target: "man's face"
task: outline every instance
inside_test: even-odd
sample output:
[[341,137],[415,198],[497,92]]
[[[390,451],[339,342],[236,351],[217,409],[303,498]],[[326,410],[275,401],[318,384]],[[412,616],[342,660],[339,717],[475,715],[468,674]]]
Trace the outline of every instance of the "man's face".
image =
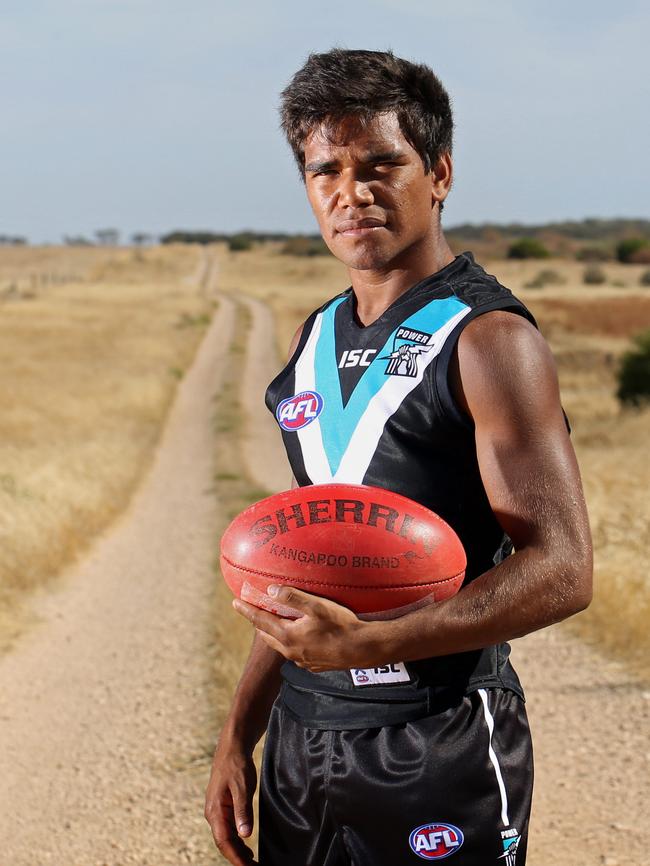
[[353,270],[382,269],[396,266],[423,241],[432,236],[435,228],[432,210],[434,198],[440,201],[446,196],[447,188],[441,192],[434,173],[425,174],[422,159],[402,134],[396,114],[392,112],[375,116],[365,128],[352,116],[334,130],[317,127],[305,141],[305,181],[308,198],[326,243],[334,255]]

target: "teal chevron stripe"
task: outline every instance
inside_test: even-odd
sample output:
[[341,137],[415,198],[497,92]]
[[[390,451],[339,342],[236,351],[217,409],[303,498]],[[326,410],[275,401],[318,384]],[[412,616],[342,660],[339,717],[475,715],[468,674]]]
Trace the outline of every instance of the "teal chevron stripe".
[[336,472],[353,433],[372,399],[386,382],[386,361],[379,359],[392,351],[396,333],[399,327],[409,327],[432,334],[441,328],[454,316],[468,306],[454,297],[434,299],[402,322],[393,330],[384,345],[364,372],[350,397],[347,405],[343,406],[337,365],[334,326],[336,309],[346,298],[340,299],[330,305],[322,314],[323,319],[315,354],[315,388],[323,396],[324,407],[319,419],[323,444],[332,474]]

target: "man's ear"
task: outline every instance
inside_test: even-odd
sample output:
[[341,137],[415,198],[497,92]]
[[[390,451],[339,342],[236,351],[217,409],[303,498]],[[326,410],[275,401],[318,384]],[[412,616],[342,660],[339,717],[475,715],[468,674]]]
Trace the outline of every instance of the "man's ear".
[[446,152],[441,155],[430,173],[432,188],[432,207],[437,203],[443,203],[451,188],[453,176],[453,163],[451,154]]

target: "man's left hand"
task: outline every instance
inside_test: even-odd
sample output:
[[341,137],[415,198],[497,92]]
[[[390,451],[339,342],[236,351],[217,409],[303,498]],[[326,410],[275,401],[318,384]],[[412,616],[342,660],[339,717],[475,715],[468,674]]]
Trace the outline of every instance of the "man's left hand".
[[239,599],[233,600],[233,607],[253,624],[262,639],[272,648],[301,667],[313,672],[360,667],[371,667],[380,662],[372,654],[372,647],[369,640],[370,624],[359,619],[356,614],[345,607],[329,600],[288,586],[270,586],[267,591],[270,602],[277,602],[299,611],[303,615],[294,620],[278,616]]

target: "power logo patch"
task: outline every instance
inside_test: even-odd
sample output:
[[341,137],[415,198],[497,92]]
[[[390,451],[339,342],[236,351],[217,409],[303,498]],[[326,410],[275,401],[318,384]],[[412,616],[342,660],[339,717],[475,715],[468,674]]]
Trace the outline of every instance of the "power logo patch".
[[521,837],[515,827],[501,832],[502,841],[504,852],[497,858],[504,861],[503,866],[516,866],[516,857]]
[[423,354],[430,351],[432,347],[429,343],[432,334],[401,326],[397,329],[393,342],[392,353],[381,358],[389,361],[385,371],[385,375],[416,377],[418,373],[418,358]]

